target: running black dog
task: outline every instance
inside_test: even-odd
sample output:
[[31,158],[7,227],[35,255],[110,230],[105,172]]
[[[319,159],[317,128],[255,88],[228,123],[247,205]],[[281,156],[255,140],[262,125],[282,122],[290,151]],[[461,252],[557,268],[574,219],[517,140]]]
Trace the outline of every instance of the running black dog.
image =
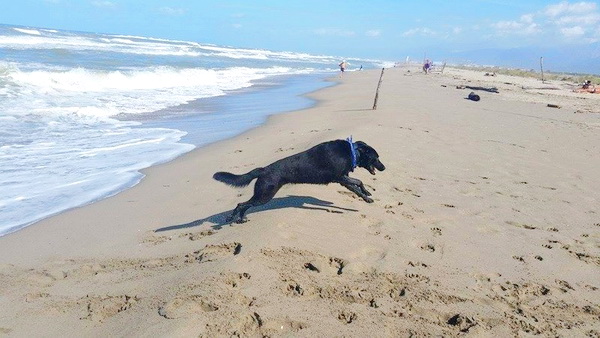
[[302,183],[317,184],[339,183],[362,198],[368,203],[372,203],[371,194],[364,186],[360,180],[347,176],[356,167],[363,167],[375,176],[375,169],[381,171],[385,170],[385,166],[380,162],[378,152],[362,141],[353,142],[350,138],[346,140],[337,140],[321,143],[303,152],[279,160],[265,167],[254,169],[244,175],[237,175],[226,172],[218,172],[213,175],[214,179],[233,186],[242,187],[248,185],[253,179],[257,178],[254,188],[254,194],[248,201],[238,204],[229,217],[227,217],[227,222],[232,222],[237,218],[236,223],[246,223],[245,213],[249,208],[262,205],[270,201],[281,187],[286,184],[298,184]]

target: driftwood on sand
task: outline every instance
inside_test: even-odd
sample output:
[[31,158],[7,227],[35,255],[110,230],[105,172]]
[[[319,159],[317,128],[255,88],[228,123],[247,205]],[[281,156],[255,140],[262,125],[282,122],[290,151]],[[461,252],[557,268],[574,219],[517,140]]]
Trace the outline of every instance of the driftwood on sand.
[[489,92],[495,93],[499,93],[498,88],[494,87],[481,87],[465,86],[465,88],[473,90],[477,90]]

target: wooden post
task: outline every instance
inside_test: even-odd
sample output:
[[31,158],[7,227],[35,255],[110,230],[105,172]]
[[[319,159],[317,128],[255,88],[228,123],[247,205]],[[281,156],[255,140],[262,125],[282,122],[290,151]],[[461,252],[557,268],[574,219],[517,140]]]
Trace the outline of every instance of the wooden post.
[[379,92],[380,87],[382,82],[382,78],[384,73],[385,68],[382,68],[382,70],[378,84],[376,91],[376,94],[374,100],[373,110],[376,110],[377,108],[377,104]]
[[544,82],[544,78],[543,63],[543,57],[540,57],[540,62],[541,74],[541,78],[542,82]]

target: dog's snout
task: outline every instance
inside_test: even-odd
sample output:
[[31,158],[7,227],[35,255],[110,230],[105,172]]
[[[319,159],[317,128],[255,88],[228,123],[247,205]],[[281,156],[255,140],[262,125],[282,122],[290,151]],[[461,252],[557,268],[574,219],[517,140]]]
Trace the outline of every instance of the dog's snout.
[[376,168],[380,171],[384,171],[386,169],[384,164],[379,161],[376,164]]

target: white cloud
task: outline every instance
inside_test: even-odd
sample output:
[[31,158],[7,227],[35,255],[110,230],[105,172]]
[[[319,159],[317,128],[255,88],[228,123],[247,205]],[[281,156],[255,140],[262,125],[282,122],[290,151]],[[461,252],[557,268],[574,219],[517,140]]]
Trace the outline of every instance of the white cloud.
[[413,28],[406,31],[401,35],[406,36],[412,36],[416,35],[427,36],[433,36],[437,34],[436,32],[428,28],[420,27],[418,28]]
[[557,17],[562,15],[571,14],[582,14],[590,12],[595,11],[597,7],[596,3],[590,2],[580,2],[571,4],[567,1],[563,1],[558,4],[554,5],[547,6],[544,12],[547,16],[553,17]]
[[541,32],[539,25],[534,22],[532,14],[527,14],[521,16],[519,21],[501,21],[494,23],[491,25],[496,31],[498,35],[507,35],[511,34],[522,35],[533,35],[537,34]]
[[356,32],[344,30],[336,28],[321,28],[313,31],[316,35],[333,36],[347,37],[354,36]]
[[554,21],[555,24],[562,25],[568,25],[577,23],[587,25],[594,25],[600,22],[600,14],[596,13],[590,13],[577,16],[573,15],[565,16],[558,18]]
[[491,25],[493,27],[500,31],[512,31],[517,30],[523,27],[523,24],[515,21],[500,21]]
[[381,35],[381,31],[379,30],[370,30],[366,32],[365,31],[365,35],[371,37],[379,37]]
[[166,7],[162,7],[158,10],[163,14],[173,16],[179,16],[185,14],[185,10],[180,8]]
[[547,18],[549,27],[555,26],[553,28],[566,39],[574,39],[574,41],[584,42],[597,41],[597,36],[594,32],[600,30],[600,15],[597,4],[593,2],[581,2],[571,3],[567,1],[563,1],[557,4],[548,6],[541,12]]
[[533,23],[533,14],[525,14],[520,17],[520,21],[523,23],[529,24]]
[[585,34],[585,30],[580,26],[575,26],[573,27],[565,28],[561,28],[560,30],[563,35],[564,36],[569,38],[574,37],[580,37],[584,35]]

